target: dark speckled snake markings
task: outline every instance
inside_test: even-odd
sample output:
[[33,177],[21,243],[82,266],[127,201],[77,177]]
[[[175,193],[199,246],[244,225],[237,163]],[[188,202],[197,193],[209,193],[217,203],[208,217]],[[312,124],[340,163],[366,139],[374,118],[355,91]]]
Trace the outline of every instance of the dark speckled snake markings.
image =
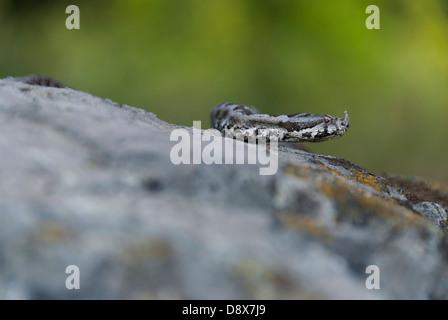
[[[344,118],[333,117],[329,115],[319,115],[307,113],[300,113],[284,115],[279,115],[261,114],[254,108],[232,103],[221,103],[212,109],[211,114],[211,123],[213,128],[217,129],[226,136],[247,138],[252,137],[257,140],[262,139],[271,140],[275,139],[284,142],[320,142],[340,137],[345,134],[349,127],[349,117],[346,110]],[[14,79],[29,84],[53,87],[67,88],[65,85],[48,77],[39,75],[33,75]]]
[[278,141],[291,142],[320,142],[336,138],[342,136],[349,129],[349,117],[346,110],[344,118],[339,118],[328,115],[318,115],[307,113],[300,113],[284,115],[278,115],[260,114],[256,109],[242,105],[230,103],[221,103],[211,110],[211,123],[214,128],[227,135],[238,131],[242,135],[258,138],[261,136],[261,132],[274,129],[278,135]]

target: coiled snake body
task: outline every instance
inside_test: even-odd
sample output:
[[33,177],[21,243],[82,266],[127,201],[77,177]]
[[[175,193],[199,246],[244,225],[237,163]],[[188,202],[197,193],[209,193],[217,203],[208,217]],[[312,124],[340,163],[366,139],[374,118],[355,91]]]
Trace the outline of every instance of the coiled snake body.
[[[275,131],[275,136],[278,141],[293,142],[320,142],[336,138],[342,136],[347,130],[349,126],[349,117],[346,110],[344,118],[339,118],[328,115],[318,115],[307,113],[300,113],[284,115],[277,115],[261,114],[254,108],[232,103],[221,103],[212,109],[211,114],[211,121],[213,128],[217,129],[222,133],[228,136],[236,137],[241,136],[245,138],[252,137],[256,139],[263,138],[267,140],[272,139],[271,131]],[[15,80],[30,84],[53,87],[67,88],[65,85],[48,77],[39,75],[32,75],[26,77],[16,78]]]
[[235,136],[237,132],[242,136],[251,136],[257,138],[264,137],[269,139],[269,135],[266,135],[266,131],[273,130],[277,133],[278,141],[293,142],[320,142],[336,138],[342,136],[347,130],[349,126],[349,117],[346,110],[344,118],[339,118],[328,115],[318,115],[307,113],[300,113],[284,115],[278,115],[260,114],[256,109],[242,105],[230,103],[220,103],[211,112],[211,123],[213,127],[228,136]]

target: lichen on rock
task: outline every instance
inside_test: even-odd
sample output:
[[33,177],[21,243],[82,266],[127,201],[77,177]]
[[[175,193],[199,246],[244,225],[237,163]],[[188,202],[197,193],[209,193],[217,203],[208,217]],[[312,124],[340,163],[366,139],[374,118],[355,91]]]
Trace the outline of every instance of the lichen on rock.
[[[260,176],[258,165],[175,165],[170,162],[170,150],[176,142],[170,141],[170,131],[181,127],[161,121],[154,114],[72,89],[35,86],[7,78],[0,81],[0,241],[0,298],[7,299],[118,299],[122,298],[179,299],[442,299],[448,298],[447,255],[447,189],[442,184],[375,174],[342,159],[320,155],[284,146],[279,147],[279,171],[273,176]],[[64,285],[67,265],[77,265],[82,275],[81,290],[67,290]],[[366,267],[376,264],[381,272],[381,286],[379,290],[366,289]]]

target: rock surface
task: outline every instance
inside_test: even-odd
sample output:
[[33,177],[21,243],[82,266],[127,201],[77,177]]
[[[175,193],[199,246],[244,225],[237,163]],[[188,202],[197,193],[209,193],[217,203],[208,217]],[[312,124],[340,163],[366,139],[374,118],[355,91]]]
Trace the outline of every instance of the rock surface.
[[[170,141],[170,131],[180,127],[163,122],[151,113],[67,88],[53,88],[30,85],[7,78],[0,81],[0,276],[0,299],[7,299],[305,299],[448,299],[448,254],[446,235],[448,194],[446,185],[397,177],[379,177],[342,159],[319,155],[282,146],[278,149],[279,169],[275,175],[259,175],[259,165],[174,165],[170,160],[170,152],[177,141]],[[75,264],[80,270],[80,290],[66,289],[66,267]],[[380,269],[380,289],[366,289],[366,267],[374,264]]]

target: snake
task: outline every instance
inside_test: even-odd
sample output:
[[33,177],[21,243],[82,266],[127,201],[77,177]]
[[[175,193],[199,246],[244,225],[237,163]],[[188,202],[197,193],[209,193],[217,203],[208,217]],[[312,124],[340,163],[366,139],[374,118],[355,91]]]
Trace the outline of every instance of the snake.
[[[345,134],[349,127],[349,116],[347,111],[344,111],[344,118],[339,118],[328,115],[319,115],[308,113],[298,113],[282,115],[260,114],[256,108],[234,103],[219,103],[212,109],[210,114],[212,127],[216,129],[226,136],[237,138],[239,137],[259,139],[263,138],[269,141],[272,137],[272,132],[275,131],[275,136],[277,141],[286,142],[321,142],[340,137]],[[64,88],[69,88],[63,84],[49,77],[41,75],[32,75],[13,79],[27,84],[51,87]]]
[[260,114],[256,108],[234,103],[219,103],[213,108],[210,114],[211,122],[213,128],[218,130],[226,136],[233,137],[238,136],[270,139],[267,131],[275,131],[276,135],[277,141],[288,142],[321,142],[340,137],[346,133],[349,127],[350,121],[348,112],[344,110],[344,118],[339,118],[328,115],[319,115],[308,113],[298,113],[282,115]]

